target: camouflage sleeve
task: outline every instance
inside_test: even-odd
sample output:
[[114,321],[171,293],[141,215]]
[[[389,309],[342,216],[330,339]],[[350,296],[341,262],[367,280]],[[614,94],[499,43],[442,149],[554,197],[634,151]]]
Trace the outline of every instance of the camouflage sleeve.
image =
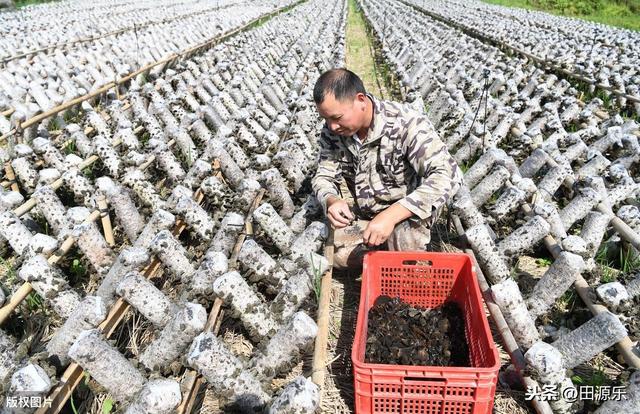
[[341,177],[341,169],[339,161],[337,157],[337,149],[323,128],[319,141],[320,146],[319,163],[316,173],[311,182],[314,193],[325,213],[327,209],[327,200],[331,195],[339,197],[339,192],[338,187]]
[[407,126],[407,135],[403,142],[403,148],[406,159],[415,171],[418,177],[417,188],[398,202],[421,219],[425,219],[432,216],[434,211],[439,210],[460,188],[462,180],[462,173],[456,162],[447,149],[430,122],[425,116],[421,115],[412,118]]

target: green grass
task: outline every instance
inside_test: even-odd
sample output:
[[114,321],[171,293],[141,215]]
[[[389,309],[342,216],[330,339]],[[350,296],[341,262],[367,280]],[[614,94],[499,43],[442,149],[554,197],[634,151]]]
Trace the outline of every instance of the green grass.
[[634,255],[634,253],[632,249],[624,247],[621,248],[617,255],[611,253],[605,243],[598,250],[595,257],[595,261],[599,266],[602,273],[600,279],[601,283],[608,283],[617,280],[618,274],[619,273],[627,274],[632,273],[640,269],[640,257]]
[[564,310],[569,312],[572,312],[576,304],[576,299],[577,301],[578,296],[575,289],[571,288],[564,293],[557,301],[557,305],[560,310]]
[[17,272],[13,265],[8,262],[3,258],[0,257],[0,265],[3,283],[8,284],[13,284],[17,276]]
[[63,148],[66,155],[73,154],[78,155],[76,146],[75,141],[72,141]]
[[17,8],[19,8],[27,6],[40,4],[44,3],[48,3],[56,1],[57,0],[14,0],[14,2]]
[[113,399],[109,397],[104,400],[102,407],[102,413],[104,414],[108,414],[112,412],[114,404],[114,400]]
[[147,143],[151,137],[149,132],[145,131],[145,133],[144,131],[139,139],[139,141],[142,146],[146,146]]
[[313,286],[316,297],[316,301],[319,303],[321,291],[321,289],[322,273],[320,271],[320,267],[316,268],[315,264],[313,260],[313,255],[310,255],[310,259],[312,270],[314,275]]
[[79,110],[71,108],[63,112],[63,119],[66,124],[76,123],[78,121],[80,117]]
[[92,181],[96,180],[94,179],[96,178],[92,168],[90,167],[86,167],[86,168],[82,170],[83,175],[88,178]]
[[366,18],[356,0],[349,0],[346,33],[345,66],[361,78],[367,91],[382,99],[401,101],[402,97],[399,84],[396,78],[395,71],[388,65],[381,52],[380,32],[376,34]]
[[71,265],[70,269],[69,269],[72,275],[76,280],[80,280],[86,276],[87,270],[82,264],[80,260],[81,259],[76,258],[72,261]]
[[476,151],[472,157],[460,165],[458,166],[460,167],[462,172],[465,173],[471,168],[480,157],[481,154],[480,151]]
[[599,23],[633,30],[640,31],[640,0],[579,0],[575,1],[563,0],[482,0],[487,3],[505,6],[545,11],[552,14],[578,18]]
[[78,414],[78,412],[75,406],[73,395],[72,393],[70,396],[70,402],[72,410],[74,414]]
[[52,118],[47,128],[49,132],[54,131],[60,130],[61,128],[61,120],[57,116]]
[[25,301],[27,308],[30,312],[34,312],[40,309],[43,305],[43,301],[42,297],[35,292],[31,292],[25,299]]
[[572,382],[576,385],[584,385],[591,386],[595,387],[602,386],[609,382],[605,373],[601,368],[597,368],[597,369],[593,371],[592,375],[586,378],[582,376],[576,374],[571,377]]
[[631,273],[640,270],[640,256],[636,256],[635,253],[631,247],[626,247],[621,249],[619,253],[620,267],[623,273]]
[[598,250],[595,257],[595,261],[599,266],[601,272],[600,281],[602,283],[609,283],[615,281],[617,278],[617,272],[613,267],[614,263],[610,260],[608,248],[606,244],[603,244]]
[[551,266],[552,262],[552,259],[546,258],[537,258],[536,257],[535,262],[538,266],[547,267]]

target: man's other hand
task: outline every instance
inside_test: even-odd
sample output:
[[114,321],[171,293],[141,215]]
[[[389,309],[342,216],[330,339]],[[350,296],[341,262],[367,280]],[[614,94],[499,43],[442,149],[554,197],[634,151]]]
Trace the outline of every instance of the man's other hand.
[[385,243],[392,233],[396,225],[400,222],[412,216],[414,214],[399,203],[397,202],[378,214],[369,222],[363,233],[363,243],[369,246],[377,246]]
[[373,218],[368,224],[363,233],[363,243],[369,246],[377,246],[382,244],[387,241],[394,229],[396,224],[395,220],[382,213],[380,213]]
[[328,207],[327,210],[327,216],[332,225],[336,228],[342,228],[348,226],[354,218],[353,214],[351,212],[348,204],[345,200],[335,197],[331,196],[327,202]]

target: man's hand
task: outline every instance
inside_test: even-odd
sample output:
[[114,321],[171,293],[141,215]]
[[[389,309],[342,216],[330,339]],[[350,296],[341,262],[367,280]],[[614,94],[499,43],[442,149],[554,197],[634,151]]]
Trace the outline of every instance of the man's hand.
[[396,224],[394,220],[386,215],[383,212],[375,216],[368,224],[363,233],[363,243],[369,246],[376,246],[380,245],[386,241],[394,230]]
[[398,223],[412,216],[414,214],[397,202],[374,217],[368,224],[363,233],[363,243],[369,246],[377,246],[385,243]]
[[327,216],[332,225],[336,228],[342,228],[348,226],[353,219],[354,221],[354,217],[350,210],[348,203],[345,200],[332,196],[327,200]]

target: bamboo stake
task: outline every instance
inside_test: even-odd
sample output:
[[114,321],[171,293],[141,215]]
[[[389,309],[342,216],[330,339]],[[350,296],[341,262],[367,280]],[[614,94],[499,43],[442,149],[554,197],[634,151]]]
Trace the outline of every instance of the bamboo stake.
[[[196,400],[196,398],[204,381],[201,375],[199,375],[197,371],[189,370],[185,375],[186,379],[182,383],[187,385],[183,387],[187,390],[183,396],[181,404],[176,409],[176,413],[191,413]],[[224,312],[221,308],[223,303],[221,299],[216,298],[205,327],[205,331],[212,331],[216,335],[218,334]]]
[[112,227],[107,203],[106,198],[104,194],[100,194],[97,198],[97,202],[100,214],[103,230],[106,242],[111,247],[115,246],[113,231]]
[[11,187],[11,190],[14,191],[19,192],[19,187],[16,181],[16,177],[15,176],[14,171],[9,161],[7,161],[4,166],[5,170],[5,175],[8,180]]
[[11,314],[16,307],[33,291],[33,287],[29,282],[25,282],[13,293],[7,302],[0,309],[0,324],[4,323],[4,322]]

